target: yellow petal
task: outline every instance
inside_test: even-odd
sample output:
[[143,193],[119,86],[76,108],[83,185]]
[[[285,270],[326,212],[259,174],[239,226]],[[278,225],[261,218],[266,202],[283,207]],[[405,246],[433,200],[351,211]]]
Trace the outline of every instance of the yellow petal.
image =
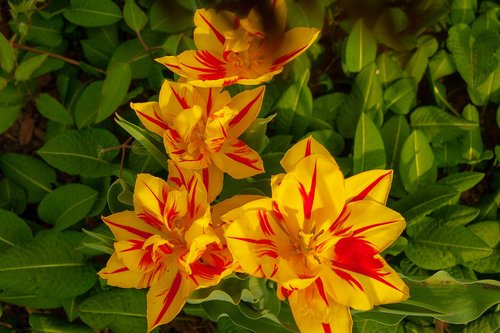
[[207,120],[205,131],[205,137],[204,144],[207,149],[211,154],[218,153],[222,148],[228,139],[228,135],[229,123],[235,112],[228,107],[226,106],[214,113]]
[[195,12],[194,21],[196,28],[193,34],[194,41],[197,49],[207,50],[222,53],[224,50],[225,39],[224,35],[227,31],[234,30],[237,18],[235,14],[227,11],[217,11],[214,9],[200,9]]
[[191,134],[198,124],[202,118],[202,110],[200,106],[194,105],[192,108],[184,110],[178,113],[173,122],[172,126],[182,138],[185,141],[189,141]]
[[223,226],[221,225],[225,225],[227,226],[226,222],[222,221],[221,217],[227,213],[233,210],[240,208],[246,204],[259,199],[264,199],[264,196],[254,195],[237,195],[218,203],[212,207],[212,223],[215,229]]
[[213,202],[222,191],[223,183],[224,173],[214,165],[211,165],[207,168],[203,169],[199,171],[202,177],[203,183],[207,192],[207,199],[208,203]]
[[369,200],[373,200],[383,205],[386,204],[389,194],[391,186],[393,173],[392,170],[372,170],[360,173],[345,179],[345,185],[347,201]]
[[227,173],[232,177],[236,179],[241,179],[251,177],[257,174],[264,172],[263,163],[258,153],[251,149],[241,140],[234,139],[226,142],[219,153],[213,154],[211,156],[213,161],[218,168]]
[[145,288],[150,286],[153,280],[154,275],[154,271],[145,272],[133,271],[126,267],[124,263],[120,260],[118,258],[115,252],[108,261],[106,266],[97,273],[102,278],[106,280],[108,285],[114,286],[122,288]]
[[335,160],[327,150],[311,136],[298,142],[287,151],[284,156],[280,162],[286,172],[290,172],[295,168],[296,164],[306,157],[315,154],[319,154],[331,161],[334,165],[338,166]]
[[200,169],[207,168],[210,164],[210,156],[207,152],[200,149],[194,149],[190,151],[190,142],[185,142],[177,131],[173,129],[170,129],[164,132],[163,139],[166,151],[171,159],[182,166],[183,168],[199,170]]
[[110,229],[113,233],[117,241],[123,240],[134,239],[138,239],[145,240],[154,234],[158,233],[158,229],[147,223],[141,219],[137,217],[135,212],[129,211],[122,211],[124,212],[115,213],[111,215],[106,217],[102,217],[102,219]]
[[300,27],[286,31],[282,39],[277,47],[277,50],[274,54],[270,67],[270,71],[274,71],[283,66],[294,59],[307,50],[317,38],[320,32],[317,29]]
[[147,295],[147,312],[148,332],[160,325],[165,324],[173,320],[178,315],[194,288],[191,288],[189,283],[184,280],[182,275],[175,266],[170,268],[170,270],[165,272],[163,276],[154,284],[150,288]]
[[228,106],[236,112],[232,119],[230,120],[228,134],[230,138],[237,138],[249,127],[259,114],[261,108],[265,90],[265,86],[262,86],[255,89],[245,91],[233,97]]
[[142,123],[147,129],[159,135],[163,135],[163,133],[168,127],[167,119],[162,115],[160,107],[158,102],[148,102],[144,103],[130,103],[130,107],[134,110]]
[[184,110],[188,109],[197,104],[196,101],[198,98],[197,92],[192,85],[184,83],[174,82],[165,80],[162,85],[159,95],[159,104],[163,117],[170,126],[177,115]]
[[[183,187],[187,189],[193,189],[195,185],[197,186],[204,185],[205,191],[201,188],[196,188],[196,193],[194,199],[198,201],[194,204],[200,208],[192,207],[196,211],[205,211],[208,203],[214,200],[222,190],[223,174],[219,169],[213,166],[200,170],[192,170],[183,168],[171,160],[168,161],[168,169],[169,173],[168,180],[172,187],[180,190]],[[202,192],[208,192],[205,194]],[[202,183],[199,182],[200,179]]]
[[152,257],[152,253],[151,248],[143,248],[144,242],[143,240],[122,240],[114,243],[115,252],[119,259],[123,262],[125,266],[134,271],[146,272],[154,270],[154,263]]
[[352,321],[349,308],[336,302],[325,292],[323,284],[320,278],[319,278],[306,289],[293,291],[289,297],[290,306],[296,323],[299,328],[301,333],[344,333],[351,332],[352,328]]
[[[194,87],[194,92],[193,105],[200,105],[205,113],[205,118],[210,118],[213,114],[229,104],[231,100],[231,96],[228,91],[221,91],[222,88],[218,87],[210,87],[206,88],[200,87]],[[191,85],[191,83],[188,84]]]

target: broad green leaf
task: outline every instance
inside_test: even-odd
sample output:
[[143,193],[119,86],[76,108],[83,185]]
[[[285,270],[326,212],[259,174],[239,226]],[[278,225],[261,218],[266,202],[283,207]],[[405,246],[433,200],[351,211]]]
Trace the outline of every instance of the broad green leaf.
[[475,87],[468,86],[467,89],[472,102],[479,106],[483,106],[487,104],[490,100],[496,103],[500,103],[500,63],[497,67],[488,77],[483,83],[474,88]]
[[291,146],[292,138],[294,138],[290,135],[274,135],[269,138],[270,142],[268,146],[264,149],[263,154],[277,152],[285,153]]
[[389,109],[396,113],[401,114],[407,114],[416,104],[417,87],[413,78],[402,78],[388,86],[384,93],[384,101],[387,109]]
[[22,92],[12,84],[8,84],[4,89],[0,90],[0,109],[2,110],[0,113],[0,134],[4,132],[11,127],[16,120],[21,109],[24,104],[24,96]]
[[386,165],[386,159],[383,141],[378,129],[370,118],[365,112],[360,117],[358,123],[354,140],[354,149],[353,174],[354,174],[373,169],[384,169]]
[[417,45],[419,49],[423,49],[425,52],[428,58],[432,57],[437,51],[439,47],[439,46],[438,42],[436,38],[430,35],[421,35],[417,40]]
[[3,34],[4,33],[0,33],[0,65],[3,69],[5,72],[10,73],[14,67],[15,57],[14,49],[13,48]]
[[497,221],[482,221],[484,222],[475,223],[469,226],[469,230],[475,234],[491,247],[493,248],[498,246],[500,242],[500,223],[497,223]]
[[454,167],[458,165],[462,161],[461,152],[461,148],[459,144],[457,139],[453,139],[448,141],[442,142],[434,142],[432,147],[436,158],[436,163],[438,167]]
[[187,29],[193,25],[193,13],[178,5],[176,2],[172,1],[165,2],[165,1],[158,0],[154,2],[149,11],[149,23],[152,30],[170,33],[175,33]]
[[452,267],[456,265],[486,257],[492,253],[492,249],[478,237],[465,227],[459,226],[435,225],[427,225],[410,238],[405,253],[410,260],[422,268],[434,270]]
[[21,81],[26,81],[30,79],[35,71],[47,60],[48,54],[41,54],[32,57],[26,60],[23,60],[16,69],[15,76],[16,80]]
[[415,130],[408,138],[403,145],[401,152],[399,168],[403,185],[408,192],[413,192],[420,186],[426,186],[435,182],[437,177],[437,168],[434,161],[434,155],[426,137],[421,131]]
[[465,131],[471,132],[479,129],[479,125],[476,123],[460,117],[454,116],[439,108],[432,106],[423,106],[414,110],[411,115],[411,124],[412,128],[422,131],[431,142],[451,140],[458,137]]
[[97,110],[99,106],[99,100],[103,84],[103,81],[95,81],[87,85],[76,101],[75,110],[75,121],[78,128],[81,129],[89,126],[94,123],[97,116]]
[[408,62],[406,66],[405,71],[408,75],[414,79],[417,84],[420,82],[427,68],[429,62],[427,50],[423,48],[419,48],[412,56]]
[[125,181],[121,179],[117,179],[111,185],[108,190],[107,195],[107,201],[109,209],[112,213],[115,213],[127,210],[134,210],[133,201],[133,193]]
[[21,186],[16,183],[12,180],[8,178],[3,178],[5,179],[0,180],[0,208],[11,210],[17,214],[21,214],[26,209],[27,201],[27,197],[26,193]]
[[37,108],[40,113],[48,119],[61,123],[66,124],[72,124],[73,120],[71,116],[64,106],[58,101],[51,96],[46,93],[42,93],[36,98],[35,103]]
[[392,53],[388,52],[384,52],[379,55],[376,60],[377,67],[379,71],[379,79],[382,84],[388,84],[402,77],[403,76],[403,72],[400,66],[393,58]]
[[408,27],[409,19],[403,8],[393,7],[385,7],[381,13],[377,13],[378,17],[374,25],[371,29],[378,42],[384,44],[394,51],[407,51],[412,49],[415,45],[415,38],[407,33],[406,31]]
[[88,327],[81,325],[69,323],[58,318],[44,315],[36,314],[31,314],[29,318],[29,322],[33,333],[56,333],[60,332],[71,333],[92,333],[95,332]]
[[131,80],[131,71],[130,66],[126,63],[114,63],[108,72],[105,80],[104,80],[99,100],[96,118],[96,124],[111,116],[116,109],[121,105],[128,91]]
[[430,59],[429,64],[430,73],[432,80],[436,80],[443,77],[450,75],[456,72],[456,67],[453,59],[451,55],[443,49],[441,49]]
[[461,333],[476,333],[491,332],[495,332],[499,330],[500,324],[500,312],[495,312],[497,313],[492,313],[482,316],[476,320],[466,325]]
[[474,20],[477,7],[477,0],[453,0],[451,4],[451,23],[454,24],[464,23],[467,24],[471,23]]
[[313,111],[312,113],[314,118],[318,118],[325,122],[330,126],[333,126],[334,121],[335,121],[340,107],[345,100],[346,95],[342,93],[334,93],[330,94],[323,95],[313,100]]
[[388,169],[397,169],[399,165],[400,155],[404,143],[410,134],[410,128],[408,123],[405,117],[401,115],[395,115],[390,118],[386,121],[381,129],[381,134],[384,144],[386,155],[386,161]]
[[240,138],[245,143],[251,148],[260,154],[265,148],[269,143],[269,138],[265,134],[267,130],[268,123],[272,121],[275,117],[275,114],[265,118],[256,118],[243,134]]
[[459,197],[459,192],[450,187],[446,186],[431,185],[429,186],[423,187],[394,203],[389,207],[399,212],[404,216],[407,222],[411,221],[429,213],[455,200]]
[[71,6],[63,11],[64,17],[70,22],[83,27],[97,27],[110,25],[117,22],[122,18],[120,9],[117,4],[110,0],[71,0]]
[[84,293],[93,286],[97,278],[95,270],[89,265],[85,263],[83,254],[74,250],[81,238],[81,233],[69,232],[47,233],[36,238],[32,241],[7,249],[0,254],[0,284],[6,291],[21,291],[26,293],[30,292],[37,296],[43,296],[51,298],[67,298]]
[[372,320],[358,318],[356,315],[354,317],[352,331],[354,333],[401,333],[405,332],[403,325],[384,325]]
[[484,173],[463,171],[464,172],[455,173],[448,176],[439,180],[437,184],[449,186],[460,192],[466,191],[472,188],[476,185],[483,179],[485,175]]
[[97,39],[89,39],[87,40],[81,40],[80,42],[82,46],[84,57],[88,60],[90,64],[100,67],[105,68],[109,62],[114,49],[110,46]]
[[20,290],[12,291],[4,290],[0,292],[0,300],[7,303],[29,308],[40,309],[49,309],[60,308],[61,304],[60,300],[49,296],[38,296],[34,291],[30,292]]
[[478,215],[480,211],[476,208],[467,206],[457,205],[447,205],[437,210],[433,213],[433,217],[437,219],[437,223],[441,225],[450,226],[456,226],[465,225],[473,221]]
[[313,27],[321,30],[323,26],[325,15],[325,6],[323,1],[318,0],[314,0],[307,2],[298,2],[291,0],[285,0],[287,11],[287,24],[290,28],[299,27]]
[[308,70],[301,76],[299,81],[292,84],[281,96],[275,106],[277,112],[276,123],[276,127],[278,134],[293,134],[295,138],[299,138],[304,134],[312,114],[313,102],[311,92],[308,85],[310,74]]
[[54,229],[58,231],[65,229],[82,220],[87,216],[95,201],[98,193],[89,187],[77,183],[73,184],[68,184],[60,187],[45,196],[38,207],[38,216],[45,222],[54,225]]
[[6,210],[0,209],[0,251],[3,251],[11,247],[28,242],[33,238],[31,231],[28,225],[19,217],[15,214]]
[[500,20],[499,16],[500,8],[499,6],[493,6],[486,10],[480,10],[481,14],[477,19],[472,22],[471,28],[471,32],[472,36],[476,37],[480,33],[485,30],[491,30],[495,32],[500,32]]
[[83,253],[88,256],[93,256],[105,254],[112,255],[114,252],[113,243],[114,245],[115,240],[114,236],[109,228],[104,224],[100,224],[95,228],[90,231],[83,229],[83,231],[86,235],[81,241],[80,245],[77,249]]
[[0,155],[0,167],[6,177],[10,178],[25,189],[28,196],[28,203],[34,203],[40,201],[43,196],[51,191],[51,185],[56,181],[56,174],[54,170],[42,161],[31,156],[27,155],[12,153],[8,153]]
[[123,16],[126,23],[132,30],[138,32],[142,30],[146,24],[148,20],[147,16],[142,10],[135,2],[135,0],[126,0],[123,11]]
[[460,141],[461,145],[462,157],[467,161],[473,162],[474,161],[480,160],[484,150],[483,145],[479,123],[480,119],[479,114],[475,106],[469,104],[464,108],[463,113],[463,118],[467,119],[470,122],[476,126],[470,130],[463,134]]
[[26,22],[29,26],[29,31],[26,40],[32,43],[39,44],[49,47],[57,47],[62,43],[63,39],[61,33],[64,23],[63,19],[59,16],[55,16],[49,19],[43,18],[39,13],[35,13],[35,14],[31,16],[31,22]]
[[314,139],[315,139],[325,147],[334,156],[340,155],[344,149],[345,145],[344,139],[341,135],[334,131],[329,129],[322,129],[324,130],[319,130],[308,133],[308,135],[312,135]]
[[117,119],[116,123],[120,126],[144,146],[144,147],[155,159],[165,170],[168,170],[168,158],[165,153],[164,148],[161,142],[148,131],[134,124],[129,122],[123,118],[117,115]]
[[345,60],[347,69],[351,72],[359,72],[367,65],[375,60],[377,48],[377,43],[371,32],[364,24],[362,19],[359,19],[355,24],[349,35],[347,40]]
[[46,162],[58,169],[69,174],[93,177],[99,177],[111,175],[117,170],[118,166],[109,162],[118,154],[118,149],[113,149],[103,153],[101,149],[112,148],[120,145],[114,135],[107,131],[102,129],[93,128],[78,131],[76,130],[68,130],[56,135],[45,143],[37,152]]
[[82,321],[95,330],[102,330],[106,328],[111,328],[115,333],[147,332],[146,311],[146,291],[134,289],[113,289],[108,291],[100,292],[88,298],[81,303],[79,309],[80,317]]

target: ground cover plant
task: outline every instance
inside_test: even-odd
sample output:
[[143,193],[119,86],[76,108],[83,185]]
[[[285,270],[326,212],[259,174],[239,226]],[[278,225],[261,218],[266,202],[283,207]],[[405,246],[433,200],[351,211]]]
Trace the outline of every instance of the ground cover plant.
[[11,0],[0,2],[0,332],[396,332],[495,332],[500,326],[500,225],[497,214],[500,198],[498,169],[500,112],[500,5],[494,1],[468,0],[303,0],[171,0]]

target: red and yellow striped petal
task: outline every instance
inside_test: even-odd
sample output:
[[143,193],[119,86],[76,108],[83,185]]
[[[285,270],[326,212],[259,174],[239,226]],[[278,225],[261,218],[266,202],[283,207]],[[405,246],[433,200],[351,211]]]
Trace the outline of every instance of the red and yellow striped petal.
[[203,116],[203,112],[200,106],[195,105],[191,108],[185,109],[178,113],[174,119],[171,127],[176,131],[185,142],[189,142],[193,139],[190,138],[193,131],[198,125]]
[[97,273],[102,278],[106,280],[108,285],[124,288],[148,288],[154,280],[154,275],[155,271],[142,272],[130,270],[123,262],[122,260],[118,259],[117,255],[115,252],[107,262],[106,266]]
[[301,333],[342,333],[351,332],[352,328],[352,322],[349,307],[338,303],[325,292],[323,283],[320,277],[306,289],[293,291],[288,297],[293,315],[296,323],[299,328]]
[[371,170],[360,173],[345,179],[345,183],[347,202],[363,200],[373,200],[383,205],[386,204],[389,194],[392,182],[393,170]]
[[117,241],[132,239],[145,240],[158,232],[158,229],[147,223],[143,220],[137,217],[136,213],[132,211],[125,211],[119,212],[106,217],[102,217],[103,222],[108,226],[113,233],[116,240]]
[[234,139],[226,142],[219,153],[213,154],[211,155],[213,161],[218,168],[227,173],[232,177],[236,179],[241,179],[251,177],[257,174],[264,172],[263,163],[258,153],[251,149],[241,140]]
[[227,11],[217,11],[214,9],[200,9],[195,12],[194,21],[196,28],[193,34],[194,41],[197,49],[209,50],[209,51],[222,53],[224,50],[224,45],[226,41],[225,32],[233,30],[237,27],[238,19],[235,14]]
[[196,146],[193,150],[190,150],[190,146],[191,142],[185,142],[179,133],[174,129],[165,130],[163,137],[164,146],[170,158],[177,163],[178,163],[184,168],[198,170],[206,168],[210,165],[210,156],[207,151],[198,149],[201,143]]
[[257,117],[260,111],[262,104],[265,90],[265,86],[262,86],[255,89],[245,91],[233,97],[228,106],[236,112],[228,124],[229,126],[228,134],[230,138],[238,138],[252,123]]
[[162,114],[160,106],[158,102],[148,102],[144,103],[130,103],[130,107],[135,111],[138,117],[144,126],[150,131],[162,136],[165,130],[169,128],[167,120]]
[[[212,202],[220,193],[222,189],[223,177],[223,173],[217,168],[213,166],[200,170],[192,170],[183,168],[169,159],[168,163],[169,167],[168,170],[169,172],[168,181],[171,186],[177,189],[181,189],[183,187],[189,191],[193,191],[193,186],[196,185],[194,200],[196,200],[195,206],[194,204],[187,208],[191,211],[191,206],[194,210],[192,211],[205,211],[208,203]],[[202,184],[205,189],[206,194],[203,194],[203,189],[198,188]],[[200,207],[196,209],[196,205]]]
[[318,38],[320,31],[314,28],[297,27],[285,32],[279,44],[277,51],[273,54],[273,58],[269,60],[271,61],[269,71],[274,71],[280,68],[300,55],[308,49],[315,41]]
[[311,136],[298,142],[287,151],[284,156],[280,162],[287,173],[293,170],[297,164],[299,162],[306,157],[315,154],[321,155],[331,161],[336,167],[340,169],[334,158],[331,155],[326,148],[325,148],[319,143]]
[[177,115],[184,110],[192,108],[195,105],[198,98],[197,92],[193,86],[189,84],[165,80],[162,85],[159,96],[159,104],[163,117],[170,126]]

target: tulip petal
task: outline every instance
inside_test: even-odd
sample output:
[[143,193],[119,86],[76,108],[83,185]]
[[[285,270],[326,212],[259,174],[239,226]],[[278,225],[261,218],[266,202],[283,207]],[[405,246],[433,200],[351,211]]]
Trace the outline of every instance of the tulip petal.
[[144,126],[149,130],[159,135],[163,135],[164,131],[169,128],[167,124],[167,120],[163,116],[158,102],[147,102],[145,103],[130,103],[130,107],[135,111],[138,117]]
[[[213,166],[200,170],[192,170],[183,168],[169,159],[168,164],[168,173],[169,171],[168,181],[174,188],[179,189],[183,187],[191,193],[192,191],[196,192],[195,195],[193,205],[188,204],[188,208],[190,212],[205,211],[208,203],[214,200],[222,190],[223,174],[219,169]],[[202,184],[205,190],[203,192],[203,188],[199,188]]]
[[192,108],[195,104],[196,106],[197,92],[193,86],[189,84],[165,80],[162,85],[159,96],[159,105],[163,117],[170,126],[178,114],[184,110]]
[[339,169],[338,165],[335,160],[327,150],[311,136],[298,142],[287,151],[284,156],[280,162],[286,172],[290,172],[295,168],[296,164],[306,157],[315,154],[319,154],[323,156],[332,162]]
[[288,298],[293,315],[296,323],[302,333],[317,333],[321,332],[328,333],[340,333],[351,332],[352,328],[352,321],[349,308],[336,302],[330,296],[325,293],[322,281],[319,277],[317,280],[306,289],[293,291]]
[[174,128],[184,141],[189,141],[191,134],[195,128],[202,117],[202,110],[200,106],[194,105],[192,108],[183,110],[179,112],[173,121],[172,128]]
[[150,286],[153,281],[154,271],[145,272],[133,271],[126,267],[122,261],[118,258],[115,252],[108,261],[106,266],[97,273],[101,278],[106,279],[108,285],[124,288],[145,288]]
[[237,111],[234,117],[230,120],[228,133],[230,138],[238,138],[244,131],[248,129],[259,113],[262,105],[265,88],[265,86],[262,86],[255,89],[245,91],[233,97],[232,100],[228,106],[232,109]]
[[234,140],[227,141],[219,153],[212,155],[212,160],[218,168],[227,173],[232,177],[236,179],[241,179],[251,177],[257,174],[264,172],[263,163],[258,153],[251,149],[241,140],[233,139]]
[[224,51],[225,37],[224,35],[226,31],[234,30],[236,28],[237,20],[238,19],[235,14],[227,11],[217,11],[214,9],[200,9],[195,12],[194,21],[196,28],[193,34],[194,41],[197,49],[202,49],[221,53]]
[[181,274],[175,266],[169,271],[166,271],[164,275],[154,284],[150,288],[147,295],[147,311],[148,331],[152,330],[159,325],[167,323],[173,320],[182,309],[187,299],[193,290],[183,278]]
[[201,151],[201,149],[195,149],[189,152],[189,143],[183,141],[181,136],[175,129],[170,129],[165,131],[163,137],[165,148],[170,158],[181,165],[183,168],[200,170],[199,169],[207,168],[210,164],[210,157],[207,152]]
[[134,271],[146,272],[154,270],[154,264],[152,256],[152,248],[143,248],[144,242],[143,240],[136,240],[132,239],[130,240],[125,240],[119,241],[114,243],[115,252],[119,259],[123,262],[125,266]]
[[348,202],[352,201],[365,200],[363,199],[373,200],[383,205],[386,204],[389,194],[391,186],[393,173],[392,170],[372,170],[360,173],[345,179],[345,184],[347,200]]
[[106,217],[102,217],[102,219],[110,229],[114,235],[117,241],[131,239],[140,239],[145,240],[159,231],[157,229],[136,216],[136,213],[131,211],[124,211],[122,212],[118,212]]
[[270,67],[270,71],[274,71],[280,68],[300,55],[311,45],[312,45],[319,35],[320,32],[314,28],[297,27],[285,32],[276,52],[273,56],[272,63]]

